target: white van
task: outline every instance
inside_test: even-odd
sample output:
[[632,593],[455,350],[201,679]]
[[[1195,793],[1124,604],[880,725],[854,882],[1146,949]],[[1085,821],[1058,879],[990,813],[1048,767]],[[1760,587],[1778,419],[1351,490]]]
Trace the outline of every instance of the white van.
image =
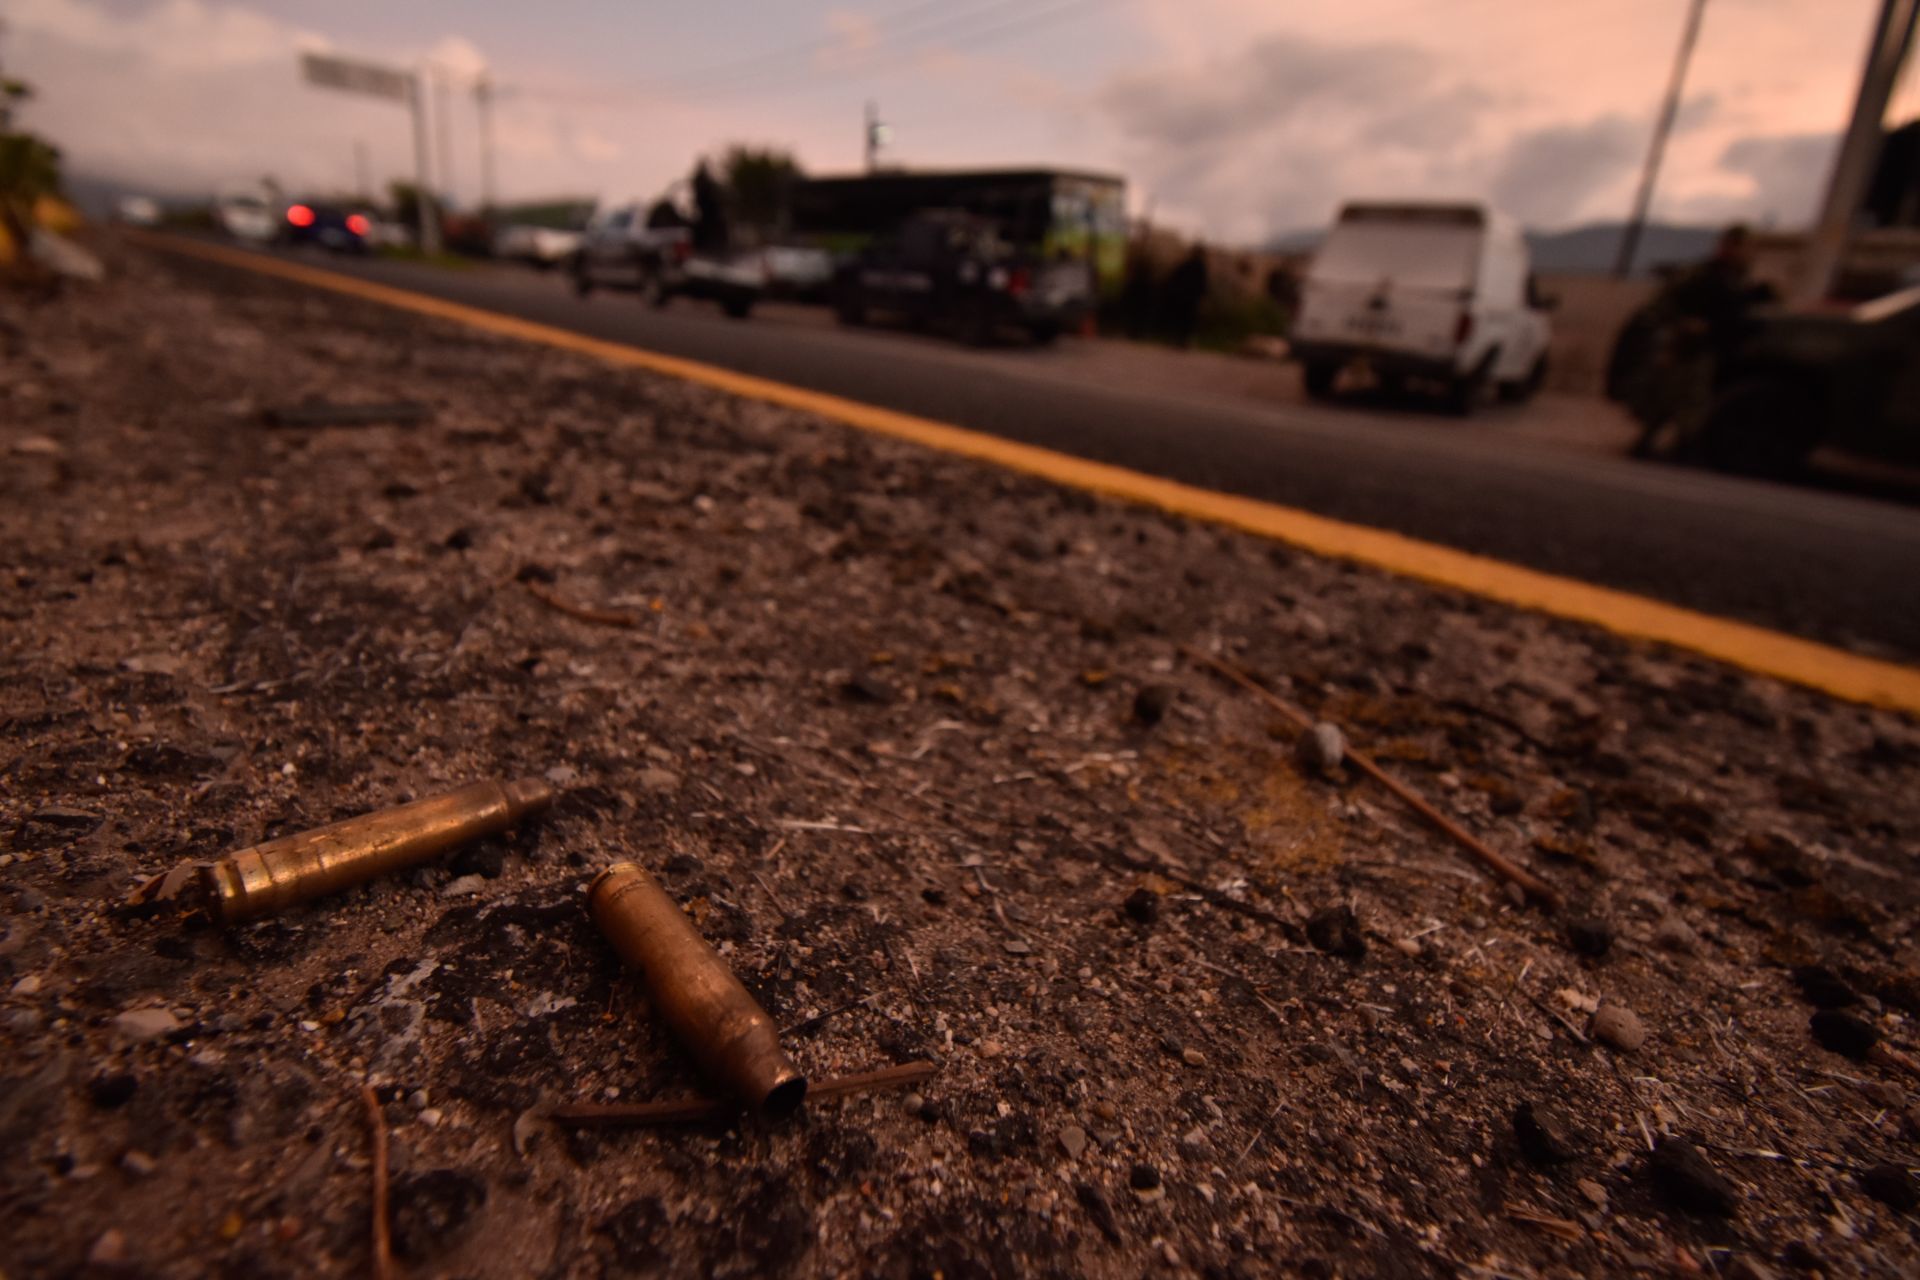
[[1291,352],[1301,363],[1308,393],[1320,399],[1333,393],[1343,370],[1362,366],[1389,388],[1419,381],[1439,387],[1454,410],[1467,413],[1491,388],[1512,401],[1530,397],[1544,381],[1550,332],[1543,301],[1530,274],[1528,248],[1517,225],[1479,204],[1358,203],[1345,206],[1309,267],[1290,337]]

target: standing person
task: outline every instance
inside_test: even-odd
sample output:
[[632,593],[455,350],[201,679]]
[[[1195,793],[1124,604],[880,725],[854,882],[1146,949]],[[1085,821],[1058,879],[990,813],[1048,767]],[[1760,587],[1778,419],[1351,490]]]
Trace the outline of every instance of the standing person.
[[[1622,372],[1624,398],[1643,426],[1632,452],[1635,457],[1654,457],[1662,435],[1671,427],[1675,445],[1684,445],[1700,427],[1711,404],[1716,371],[1730,358],[1746,333],[1752,310],[1777,296],[1770,285],[1752,280],[1753,250],[1751,234],[1743,224],[1733,224],[1722,233],[1711,256],[1672,280],[1622,334],[1621,345],[1633,334],[1645,347],[1638,355],[1639,372]],[[1623,361],[1627,354],[1616,348],[1616,361]]]
[[1179,346],[1192,346],[1197,333],[1200,307],[1209,290],[1209,276],[1206,254],[1203,246],[1197,242],[1170,274],[1165,283],[1166,312],[1171,336]]
[[696,250],[709,255],[725,252],[729,236],[723,189],[703,158],[696,166],[691,182],[695,213],[693,240]]

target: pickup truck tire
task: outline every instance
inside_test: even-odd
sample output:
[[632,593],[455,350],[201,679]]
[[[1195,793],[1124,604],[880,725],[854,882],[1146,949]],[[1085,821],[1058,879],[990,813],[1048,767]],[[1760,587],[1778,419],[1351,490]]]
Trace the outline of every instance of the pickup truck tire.
[[750,317],[753,307],[753,300],[749,297],[728,297],[721,302],[721,308],[724,315],[731,319],[744,320]]
[[1029,336],[1032,344],[1038,347],[1046,347],[1055,343],[1062,333],[1058,325],[1050,323],[1040,323],[1032,326],[1029,331]]
[[570,264],[569,271],[574,292],[578,297],[585,298],[593,292],[594,285],[588,270],[582,261],[577,259]]
[[1340,371],[1340,365],[1334,361],[1316,360],[1305,362],[1302,369],[1304,388],[1309,397],[1318,400],[1332,399]]
[[1547,354],[1542,353],[1534,362],[1525,376],[1516,380],[1502,382],[1498,389],[1499,397],[1503,402],[1516,404],[1525,403],[1533,399],[1544,385],[1548,370]]
[[1448,386],[1444,400],[1445,409],[1455,417],[1468,417],[1478,407],[1484,398],[1491,371],[1500,355],[1497,349],[1489,352],[1474,369],[1466,373],[1455,375]]
[[866,320],[866,310],[863,299],[854,288],[844,288],[836,293],[833,306],[836,317],[840,324],[851,327],[862,326]]

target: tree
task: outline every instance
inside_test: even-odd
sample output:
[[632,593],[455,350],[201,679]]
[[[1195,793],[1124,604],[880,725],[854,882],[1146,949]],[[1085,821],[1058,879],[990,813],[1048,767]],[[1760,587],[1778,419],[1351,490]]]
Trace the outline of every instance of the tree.
[[791,153],[777,148],[736,144],[726,149],[719,166],[734,221],[763,232],[783,230],[790,222],[793,190],[804,174]]
[[62,189],[59,150],[31,133],[11,131],[12,108],[30,96],[30,87],[16,80],[0,80],[0,120],[7,123],[0,131],[0,226],[17,253],[23,253],[35,218],[35,207],[42,199],[59,195]]

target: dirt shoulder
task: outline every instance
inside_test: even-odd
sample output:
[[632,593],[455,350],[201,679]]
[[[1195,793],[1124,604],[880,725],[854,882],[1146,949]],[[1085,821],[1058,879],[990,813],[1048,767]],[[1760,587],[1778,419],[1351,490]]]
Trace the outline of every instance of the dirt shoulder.
[[[0,299],[0,546],[0,1074],[0,1248],[7,1274],[364,1275],[371,1199],[361,1082],[377,1084],[394,1137],[396,1242],[419,1275],[1550,1275],[1633,1272],[1900,1274],[1920,1251],[1913,1209],[1920,963],[1915,940],[1920,734],[1914,723],[1615,638],[869,437],[803,415],[229,271],[120,252],[110,284],[39,308]],[[918,1091],[828,1101],[783,1125],[569,1136],[539,1119],[543,1103],[681,1096],[695,1080],[586,916],[585,883],[621,857],[653,867],[784,1027],[794,1054],[816,1076],[933,1057],[941,1072]],[[565,790],[549,818],[445,860],[246,928],[128,918],[110,909],[139,875],[484,777],[546,776]],[[1351,734],[1458,820],[1553,880],[1570,900],[1558,917],[1525,907],[1357,774],[1303,769],[1271,712],[1181,658],[1181,643],[1229,655]],[[309,399],[424,402],[431,419],[409,427],[265,428],[260,411]],[[1596,1002],[1629,1008],[1645,1039],[1630,1052],[1591,1035]],[[625,626],[573,617],[550,600],[626,615]]]

